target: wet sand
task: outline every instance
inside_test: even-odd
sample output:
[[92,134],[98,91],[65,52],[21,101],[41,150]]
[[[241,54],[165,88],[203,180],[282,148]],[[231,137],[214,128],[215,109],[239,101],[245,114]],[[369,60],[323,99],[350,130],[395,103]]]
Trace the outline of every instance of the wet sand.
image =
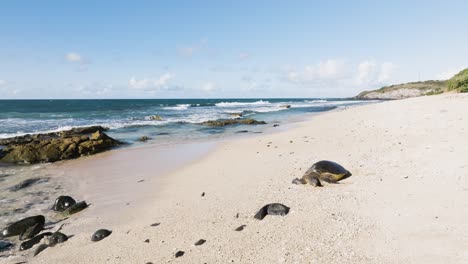
[[[65,187],[75,198],[89,202],[93,206],[67,219],[62,232],[74,236],[66,243],[47,249],[35,258],[27,257],[31,263],[303,263],[468,263],[468,161],[468,117],[468,94],[448,94],[367,105],[319,115],[278,133],[263,134],[225,141],[202,147],[196,146],[186,159],[180,155],[181,167],[174,171],[161,169],[162,176],[154,171],[175,160],[158,147],[121,150],[55,165],[47,170],[56,176],[61,170],[67,179]],[[340,183],[319,188],[290,184],[293,178],[300,177],[315,162],[324,159],[336,161],[352,172],[353,176]],[[262,222],[252,217],[263,205],[273,202],[282,203],[292,208],[287,216],[267,216]],[[101,227],[114,231],[108,238],[96,243],[90,241],[91,234]],[[0,263],[14,263],[23,257],[0,259]],[[176,259],[174,253],[183,250],[185,255]],[[200,246],[193,246],[201,238],[207,242]],[[234,231],[240,225],[246,225],[242,231]]]

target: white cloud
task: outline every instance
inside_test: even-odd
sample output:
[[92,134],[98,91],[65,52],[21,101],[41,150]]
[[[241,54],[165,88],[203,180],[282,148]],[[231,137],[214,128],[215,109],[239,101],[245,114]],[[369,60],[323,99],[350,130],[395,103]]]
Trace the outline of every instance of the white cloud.
[[6,85],[7,82],[5,80],[1,80],[0,78],[0,86],[2,86]]
[[287,79],[292,82],[297,83],[301,80],[300,79],[299,73],[298,73],[294,71],[290,71],[287,76]]
[[345,65],[343,60],[337,60],[329,59],[331,60],[322,61],[315,65],[306,65],[303,70],[289,70],[287,75],[287,79],[291,82],[295,83],[299,83],[318,82],[326,80],[339,79],[343,77]]
[[134,77],[133,77],[129,80],[129,84],[130,88],[135,89],[144,89],[148,88],[151,81],[151,80],[146,78],[142,79],[137,79]]
[[[243,83],[240,89],[242,91],[250,92],[253,91],[258,90],[265,87],[267,82],[268,81],[260,82],[256,80],[252,77],[248,76],[245,76],[240,79],[244,82]],[[270,79],[269,81],[271,81]]]
[[170,73],[166,73],[155,79],[148,78],[138,79],[134,77],[130,79],[128,84],[130,88],[140,90],[147,90],[158,89],[167,88],[169,82],[176,76]]
[[201,86],[201,90],[205,91],[206,92],[210,92],[218,90],[218,89],[215,83],[211,82],[207,82],[205,83]]
[[157,87],[160,87],[167,86],[168,82],[174,78],[175,76],[173,74],[169,73],[166,73],[164,74],[154,81],[154,85]]
[[394,72],[397,67],[396,65],[390,62],[386,62],[381,65],[381,67],[380,72],[377,80],[379,83],[383,83],[388,82],[391,78]]
[[88,83],[71,83],[67,85],[74,91],[82,96],[98,97],[101,96],[107,95],[114,91],[114,87],[112,84],[108,84],[97,82],[92,82]]
[[75,52],[71,52],[67,54],[66,53],[65,59],[69,62],[76,63],[80,63],[84,61],[82,56],[79,54]]
[[320,62],[316,70],[320,78],[332,78],[336,77],[340,74],[341,74],[344,67],[344,62],[340,60],[326,60],[328,61]]
[[394,63],[389,62],[385,62],[380,65],[374,61],[363,61],[358,65],[357,70],[355,81],[356,84],[361,86],[380,85],[386,84],[392,80],[392,77],[397,67]]
[[437,80],[445,80],[449,79],[464,69],[468,67],[461,67],[448,69],[436,75],[435,78]]
[[375,74],[376,70],[376,63],[372,61],[364,61],[358,65],[358,70],[356,79],[356,83],[359,85],[370,82],[370,81]]

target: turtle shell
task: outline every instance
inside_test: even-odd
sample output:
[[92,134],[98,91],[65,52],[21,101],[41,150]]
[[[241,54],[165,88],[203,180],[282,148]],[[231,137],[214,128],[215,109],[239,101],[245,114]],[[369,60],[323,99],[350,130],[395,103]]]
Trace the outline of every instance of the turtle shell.
[[338,175],[351,175],[351,173],[342,166],[332,161],[323,160],[314,164],[311,168],[311,170],[312,170],[319,174],[326,173],[328,173]]

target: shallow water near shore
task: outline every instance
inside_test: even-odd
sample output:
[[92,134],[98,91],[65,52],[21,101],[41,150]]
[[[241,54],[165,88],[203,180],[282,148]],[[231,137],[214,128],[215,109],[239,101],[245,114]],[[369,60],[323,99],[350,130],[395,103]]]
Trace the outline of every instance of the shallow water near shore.
[[[110,219],[113,226],[125,223],[132,220],[133,216],[123,212],[138,208],[148,201],[152,201],[164,184],[164,175],[189,164],[202,157],[217,146],[218,141],[213,140],[199,142],[161,145],[155,150],[151,144],[138,146],[102,153],[92,156],[69,161],[64,161],[51,164],[42,164],[27,166],[0,166],[0,228],[26,217],[43,214],[46,218],[46,228],[58,229],[55,223],[64,217],[50,209],[57,197],[61,195],[70,195],[78,201],[86,201],[90,206],[74,217],[93,217]],[[30,252],[21,252],[7,250],[0,252],[0,260],[11,256],[22,257],[27,257]],[[29,179],[39,179],[28,186],[16,190],[21,183]],[[17,249],[21,242],[14,236],[5,240],[12,242]],[[111,168],[108,164],[115,164]],[[97,210],[95,204],[99,205]]]

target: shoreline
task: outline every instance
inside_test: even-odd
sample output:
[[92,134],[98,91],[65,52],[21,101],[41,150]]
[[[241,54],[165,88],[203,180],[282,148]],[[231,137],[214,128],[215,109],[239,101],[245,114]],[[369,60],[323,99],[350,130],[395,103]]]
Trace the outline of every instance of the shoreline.
[[[63,232],[75,236],[65,243],[49,249],[34,258],[27,258],[33,263],[155,263],[166,262],[189,263],[400,263],[461,263],[468,259],[464,249],[468,244],[468,225],[465,220],[468,213],[463,211],[468,205],[468,165],[464,158],[468,152],[461,146],[467,142],[465,128],[468,124],[463,115],[468,99],[467,95],[443,95],[372,104],[319,114],[286,130],[237,138],[220,142],[198,159],[164,175],[160,181],[131,182],[137,186],[138,195],[153,191],[149,196],[140,196],[141,204],[130,203],[129,212],[111,203],[117,197],[83,197],[94,205],[67,220]],[[336,161],[352,172],[353,176],[339,184],[319,188],[290,184],[293,178],[300,177],[311,164],[324,159]],[[98,163],[98,159],[107,161],[96,166],[114,165],[116,170],[125,165],[118,157],[128,154],[135,167],[135,174],[154,176],[149,161],[140,160],[127,149],[118,153],[105,152],[95,157],[63,163],[63,171],[74,166],[75,171],[90,171],[78,168],[84,163]],[[286,217],[268,217],[262,221],[252,219],[255,213],[262,205],[278,201],[292,208]],[[99,243],[90,243],[89,236],[100,227],[113,230],[112,235]],[[154,148],[150,144],[147,150],[133,150],[149,156]],[[176,259],[173,254],[178,250],[186,251],[186,255]],[[192,245],[199,239],[207,239],[206,244],[196,247]],[[118,183],[104,187],[120,193]],[[114,216],[106,217],[105,210],[113,210]],[[238,232],[233,229],[246,224],[245,230]],[[99,194],[99,187],[94,192]]]

